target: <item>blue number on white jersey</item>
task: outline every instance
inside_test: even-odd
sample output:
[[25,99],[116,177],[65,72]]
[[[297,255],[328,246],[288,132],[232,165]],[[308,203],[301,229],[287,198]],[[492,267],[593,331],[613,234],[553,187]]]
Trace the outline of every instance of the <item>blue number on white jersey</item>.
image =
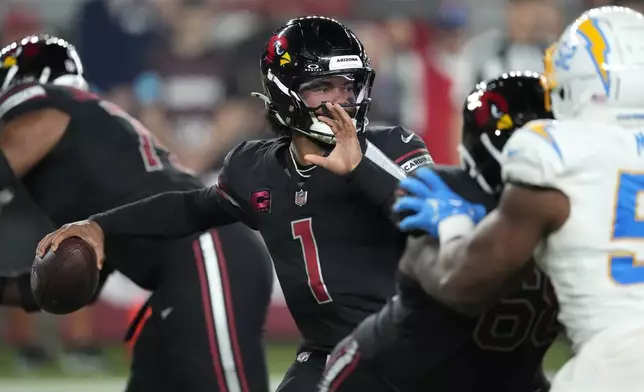
[[[622,172],[618,181],[617,192],[615,203],[614,220],[612,231],[612,241],[626,240],[635,241],[644,241],[644,216],[640,217],[637,210],[638,205],[638,196],[641,192],[644,196],[644,173],[625,172]],[[626,285],[640,283],[644,283],[644,264],[640,265],[633,252],[624,251],[610,254],[610,268],[612,278],[618,283]]]

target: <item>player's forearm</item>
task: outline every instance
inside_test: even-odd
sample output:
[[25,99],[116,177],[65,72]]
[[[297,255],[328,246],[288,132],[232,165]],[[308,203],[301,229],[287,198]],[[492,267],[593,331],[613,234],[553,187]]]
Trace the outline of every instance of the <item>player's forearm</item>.
[[475,252],[466,239],[461,237],[441,244],[438,256],[434,263],[427,263],[423,266],[424,274],[424,282],[423,286],[430,295],[458,311],[467,314],[476,314],[482,311],[492,302],[490,298],[492,294],[498,287],[495,283],[481,278],[479,274],[479,269],[486,265],[487,255]]
[[100,225],[105,236],[128,236],[170,238],[182,237],[217,226],[228,224],[237,220],[221,206],[215,187],[185,192],[169,192],[158,195],[102,213],[94,215],[89,218]]
[[364,157],[358,165],[348,176],[349,181],[368,199],[370,203],[379,207],[389,213],[394,200],[394,193],[398,184],[398,179],[377,165],[367,157]]
[[441,302],[450,307],[454,307],[447,297],[446,298],[441,290],[441,284],[442,272],[439,263],[436,262],[439,254],[439,247],[438,242],[435,238],[425,235],[415,237],[411,236],[407,238],[407,243],[404,254],[400,261],[399,268],[405,275],[413,277],[420,285],[425,292],[431,297]]
[[461,259],[463,255],[455,252],[461,251],[463,242],[462,236],[442,245],[433,237],[427,235],[415,236],[408,237],[405,251],[399,265],[400,270],[405,274],[414,278],[429,296],[451,308],[465,314],[470,315],[480,313],[489,304],[476,297],[466,297],[454,287],[453,275],[456,271],[455,259]]
[[[507,257],[504,246],[505,240],[497,235],[488,234],[492,231],[478,230],[467,235],[453,239],[441,245],[436,263],[430,268],[433,283],[437,285],[438,299],[455,309],[464,313],[471,314],[479,313],[502,298],[516,287],[516,283],[533,265],[504,263],[502,260]],[[517,268],[508,268],[512,265]],[[531,259],[527,256],[525,260]]]

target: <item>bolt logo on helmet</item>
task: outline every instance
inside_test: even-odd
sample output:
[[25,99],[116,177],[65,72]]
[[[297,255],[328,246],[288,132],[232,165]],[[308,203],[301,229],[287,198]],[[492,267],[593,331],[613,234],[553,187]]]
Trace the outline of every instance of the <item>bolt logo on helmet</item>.
[[79,57],[74,47],[66,41],[57,37],[45,35],[39,36],[28,36],[7,46],[0,51],[0,75],[0,94],[17,85],[27,83],[38,83],[43,84],[48,83],[71,86],[82,89],[87,89],[87,83],[83,77],[83,67]]
[[530,72],[511,72],[494,79],[478,84],[466,99],[463,110],[463,135],[459,149],[462,164],[485,191],[491,194],[500,194],[502,189],[501,170],[500,162],[502,149],[514,131],[530,121],[538,119],[552,119],[552,114],[545,106],[541,74]]
[[323,143],[334,144],[335,138],[330,128],[318,120],[315,112],[323,107],[309,107],[299,93],[300,87],[314,80],[337,76],[342,76],[352,81],[354,99],[349,103],[342,105],[351,116],[358,132],[363,132],[368,123],[367,114],[369,107],[371,90],[375,74],[362,44],[351,30],[333,19],[319,16],[310,16],[291,20],[273,34],[265,46],[261,59],[263,93],[251,94],[265,101],[268,118],[274,130],[286,135],[298,132]]
[[599,26],[597,19],[586,17],[579,25],[578,32],[585,41],[587,51],[605,89],[606,95],[609,95],[611,86],[610,73],[607,66],[608,62],[608,54],[610,50],[609,45],[604,34]]
[[639,117],[643,114],[644,96],[641,92],[644,88],[644,79],[640,76],[644,70],[644,48],[640,44],[644,28],[644,15],[626,7],[606,6],[588,10],[567,27],[557,41],[546,52],[544,58],[546,97],[557,119],[595,116],[626,117]]

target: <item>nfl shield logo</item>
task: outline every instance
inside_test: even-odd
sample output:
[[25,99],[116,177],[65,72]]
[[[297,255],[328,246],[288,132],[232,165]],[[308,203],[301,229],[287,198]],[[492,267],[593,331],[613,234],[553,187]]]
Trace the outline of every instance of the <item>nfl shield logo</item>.
[[296,359],[297,359],[298,362],[306,362],[310,358],[311,352],[302,352],[298,354]]
[[301,207],[306,204],[307,200],[307,191],[301,190],[300,190],[295,193],[295,204],[300,207]]

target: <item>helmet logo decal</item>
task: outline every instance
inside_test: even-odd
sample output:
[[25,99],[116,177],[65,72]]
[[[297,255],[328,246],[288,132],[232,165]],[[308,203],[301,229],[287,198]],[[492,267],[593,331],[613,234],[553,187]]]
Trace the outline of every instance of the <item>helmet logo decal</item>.
[[547,111],[551,111],[552,109],[550,93],[557,85],[556,80],[554,77],[555,67],[554,57],[557,50],[557,45],[553,44],[545,51],[544,56],[544,70],[542,75],[540,78],[540,84],[544,91],[544,106]]
[[24,55],[28,57],[32,57],[38,54],[39,50],[39,48],[37,45],[33,45],[27,44],[28,45],[24,45],[23,48]]
[[282,66],[291,63],[291,57],[287,50],[288,48],[288,42],[285,36],[277,34],[273,36],[269,41],[267,49],[267,53],[266,60],[269,62],[274,62],[279,56],[280,66]]
[[5,58],[2,64],[2,68],[9,68],[17,64],[17,61],[15,57],[13,56],[9,56]]
[[578,26],[577,32],[586,42],[586,48],[595,67],[596,71],[602,82],[606,95],[609,95],[611,86],[610,74],[607,68],[607,57],[610,50],[609,44],[596,19],[586,17]]
[[329,69],[332,70],[348,69],[357,68],[362,68],[363,64],[362,60],[356,55],[345,55],[341,56],[335,56],[330,58],[329,63]]
[[513,122],[508,113],[509,111],[509,106],[506,100],[502,95],[492,91],[485,91],[479,98],[480,105],[475,110],[475,119],[479,126],[484,127],[493,118],[496,122],[497,129],[504,130],[512,128]]

